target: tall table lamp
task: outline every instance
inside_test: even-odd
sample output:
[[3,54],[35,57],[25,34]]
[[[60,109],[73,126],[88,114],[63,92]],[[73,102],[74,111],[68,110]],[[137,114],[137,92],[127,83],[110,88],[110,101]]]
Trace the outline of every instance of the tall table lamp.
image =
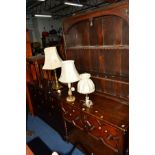
[[55,80],[52,85],[52,88],[55,90],[59,90],[62,86],[59,84],[57,76],[56,69],[61,67],[62,60],[58,54],[56,47],[48,47],[44,49],[45,56],[45,60],[43,68],[45,70],[54,70],[54,74]]
[[85,94],[86,95],[84,103],[85,106],[89,108],[93,105],[93,103],[89,98],[88,94],[89,94],[95,91],[95,86],[92,80],[90,79],[91,75],[88,73],[82,73],[84,74],[80,74],[80,79],[77,86],[77,91],[82,94]]
[[67,102],[74,102],[75,100],[75,96],[72,95],[72,92],[71,83],[77,82],[79,79],[79,75],[78,71],[77,71],[75,66],[74,64],[74,60],[65,60],[67,61],[62,61],[61,75],[60,76],[59,81],[63,83],[67,83],[68,85],[68,94],[67,99],[66,97]]

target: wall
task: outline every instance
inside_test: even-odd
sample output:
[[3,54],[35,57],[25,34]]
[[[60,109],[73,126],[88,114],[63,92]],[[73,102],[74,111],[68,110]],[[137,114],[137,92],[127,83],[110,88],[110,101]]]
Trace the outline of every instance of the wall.
[[42,35],[43,30],[44,32],[44,26],[47,32],[48,30],[48,33],[51,29],[52,24],[53,26],[53,28],[57,30],[61,27],[62,27],[62,21],[60,20],[55,20],[51,18],[43,18],[29,17],[26,21],[26,26],[28,30],[29,28],[30,36],[30,41],[33,42],[40,42],[42,45],[42,39],[41,41]]

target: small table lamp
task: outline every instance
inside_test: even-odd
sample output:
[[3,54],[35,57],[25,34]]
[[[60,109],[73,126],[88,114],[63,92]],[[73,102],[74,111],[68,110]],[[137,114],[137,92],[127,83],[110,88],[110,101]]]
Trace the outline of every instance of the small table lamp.
[[55,81],[53,82],[52,87],[54,90],[58,90],[62,87],[58,82],[58,80],[56,70],[57,68],[61,67],[62,60],[58,54],[56,47],[48,47],[44,49],[45,56],[45,60],[44,64],[43,69],[48,70],[54,70]]
[[74,102],[75,100],[75,96],[72,95],[72,92],[71,83],[76,82],[79,80],[79,74],[76,69],[74,64],[74,60],[65,60],[67,61],[62,61],[61,75],[60,76],[59,81],[63,83],[68,83],[68,89],[69,87],[68,93],[68,97],[66,98],[67,102]]
[[84,105],[89,108],[93,105],[92,101],[90,100],[89,99],[88,93],[89,94],[95,91],[95,86],[92,80],[90,79],[91,75],[88,73],[82,73],[84,74],[80,74],[80,81],[78,83],[77,87],[77,91],[82,94],[86,94],[85,101],[84,100]]

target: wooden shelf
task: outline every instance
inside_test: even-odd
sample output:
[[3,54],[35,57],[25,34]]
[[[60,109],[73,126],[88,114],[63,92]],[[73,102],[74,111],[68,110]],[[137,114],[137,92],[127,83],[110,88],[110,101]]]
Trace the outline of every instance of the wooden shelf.
[[71,47],[67,47],[67,49],[94,49],[92,50],[97,49],[129,49],[129,46],[127,45],[104,45],[102,46],[77,46]]
[[40,54],[38,55],[29,57],[28,56],[26,60],[30,62],[32,61],[33,63],[33,61],[42,60],[43,59],[44,61],[45,56]]
[[[90,73],[92,78],[97,79],[102,79],[100,80],[104,79],[102,80],[112,81],[124,84],[128,84],[127,85],[129,84],[129,79],[127,75],[113,75],[102,73],[91,71],[88,72]],[[80,70],[80,73],[86,72],[88,71],[84,71]]]
[[129,78],[119,77],[112,76],[110,77],[106,76],[100,77],[102,76],[92,76],[92,78],[97,79],[103,79],[109,81],[111,81],[124,84],[128,85],[129,84],[128,79]]

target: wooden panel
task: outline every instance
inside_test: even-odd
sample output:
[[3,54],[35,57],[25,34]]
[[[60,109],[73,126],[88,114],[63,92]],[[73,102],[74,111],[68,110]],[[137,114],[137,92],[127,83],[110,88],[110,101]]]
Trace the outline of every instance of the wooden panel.
[[104,83],[105,83],[104,87],[104,91],[107,95],[108,94],[115,96],[114,86],[114,82],[107,80],[105,80]]
[[114,30],[113,17],[109,16],[104,16],[104,17],[102,21],[102,28],[104,31],[104,45],[110,45],[114,44],[114,31],[113,33]]
[[129,87],[128,83],[116,80],[114,80],[107,78],[100,78],[92,77],[92,79],[95,85],[95,89],[98,93],[99,92],[107,94],[114,96],[120,99],[125,99],[127,101],[129,98]]
[[114,44],[118,45],[122,45],[122,30],[123,32],[122,25],[123,20],[122,22],[123,19],[119,17],[115,16],[113,16],[113,20],[114,32]]
[[125,76],[129,76],[129,51],[125,50],[122,50],[121,57],[121,74]]
[[90,29],[89,27],[90,31],[89,29],[90,37],[89,35],[90,39],[89,37],[90,41],[90,45],[103,45],[103,36],[102,21],[102,17],[98,17],[100,18],[95,18],[89,19],[90,23],[89,21]]
[[123,33],[122,31],[122,36],[123,40],[122,38],[122,44],[129,45],[129,24],[124,20],[123,20],[122,25]]
[[[95,84],[95,87],[96,91],[102,92],[119,98],[128,99],[129,92],[128,87],[128,80],[123,81],[123,79],[118,77],[121,77],[122,74],[123,76],[128,77],[128,50],[108,49],[88,49],[77,48],[73,49],[68,49],[67,52],[68,59],[73,59],[75,60],[75,64],[79,72],[79,73],[88,72],[93,76],[93,80]],[[111,79],[109,77],[110,75]],[[96,78],[97,75],[97,80]]]
[[122,84],[121,87],[121,97],[124,98],[129,98],[129,85]]
[[104,65],[105,63],[105,73],[107,74],[114,75],[118,75],[118,76],[120,75],[121,67],[121,56],[120,51],[116,50],[107,50],[109,51],[104,51],[105,58],[104,61],[105,59]]
[[[69,48],[71,46],[85,45],[89,45],[89,32],[88,34],[89,30],[89,21],[83,21],[79,23],[71,28],[69,32],[66,36],[66,42]],[[71,36],[73,37],[70,37]]]

